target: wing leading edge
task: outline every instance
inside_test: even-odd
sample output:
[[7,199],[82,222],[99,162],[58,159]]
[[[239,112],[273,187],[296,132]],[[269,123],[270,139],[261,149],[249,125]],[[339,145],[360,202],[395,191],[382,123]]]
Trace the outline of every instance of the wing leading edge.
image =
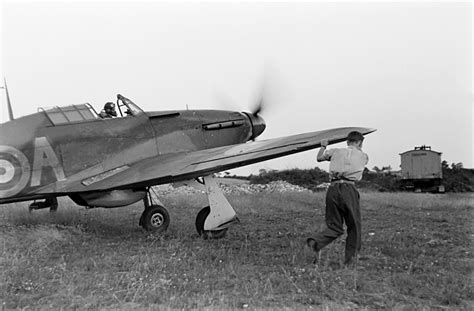
[[[96,191],[104,191],[114,189],[122,189],[143,187],[186,180],[222,171],[308,150],[320,147],[322,141],[327,139],[330,144],[345,141],[348,133],[352,131],[358,131],[365,135],[375,131],[376,129],[355,127],[346,127],[301,134],[278,138],[189,152],[161,155],[145,159],[139,162],[115,169],[114,174],[89,176],[80,180],[72,178],[60,185],[55,185],[54,189],[62,189],[58,192],[66,193]],[[35,193],[51,192],[52,188],[46,187]]]

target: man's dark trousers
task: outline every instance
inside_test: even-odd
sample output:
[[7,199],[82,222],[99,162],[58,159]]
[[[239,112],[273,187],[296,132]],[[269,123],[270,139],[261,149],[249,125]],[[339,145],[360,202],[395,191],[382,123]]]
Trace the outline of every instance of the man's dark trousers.
[[325,215],[327,227],[316,235],[315,240],[316,240],[318,249],[321,249],[343,234],[343,222],[347,227],[347,235],[345,249],[345,262],[349,263],[360,250],[361,246],[361,220],[359,200],[360,196],[356,188],[352,183],[345,182],[339,183],[340,182],[331,184],[327,191],[326,198],[326,211]]

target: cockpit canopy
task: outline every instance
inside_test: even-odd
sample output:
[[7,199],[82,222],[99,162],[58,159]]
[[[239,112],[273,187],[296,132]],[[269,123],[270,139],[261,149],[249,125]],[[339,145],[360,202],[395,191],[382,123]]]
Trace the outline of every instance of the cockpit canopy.
[[[57,106],[50,108],[39,108],[38,111],[45,113],[53,125],[59,125],[71,123],[89,121],[101,119],[99,115],[93,107],[88,103],[83,104],[59,107]],[[144,112],[139,107],[130,100],[119,94],[117,96],[117,118],[135,116]]]
[[55,107],[43,109],[42,107],[37,110],[45,112],[50,121],[55,125],[68,124],[66,123],[79,122],[89,120],[94,120],[99,118],[98,115],[94,109],[90,104],[86,103],[87,104],[74,105],[62,107]]
[[119,94],[117,94],[117,102],[118,112],[121,117],[132,116],[139,115],[137,114],[143,113],[143,110],[140,108],[134,103],[129,99]]

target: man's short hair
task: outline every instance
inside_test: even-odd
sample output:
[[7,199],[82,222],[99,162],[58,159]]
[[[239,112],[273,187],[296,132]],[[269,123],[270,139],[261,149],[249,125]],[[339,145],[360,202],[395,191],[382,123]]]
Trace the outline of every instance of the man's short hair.
[[364,140],[364,136],[359,132],[357,131],[353,131],[349,133],[347,137],[347,142],[349,143],[353,143],[357,142],[362,141]]

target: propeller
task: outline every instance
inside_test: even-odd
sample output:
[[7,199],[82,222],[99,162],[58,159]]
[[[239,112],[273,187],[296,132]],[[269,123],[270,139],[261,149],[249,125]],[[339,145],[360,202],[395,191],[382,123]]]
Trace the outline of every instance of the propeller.
[[[286,91],[286,88],[276,79],[274,70],[272,70],[272,74],[270,76],[268,65],[266,65],[262,76],[257,83],[261,86],[255,89],[255,104],[248,108],[253,108],[243,112],[248,118],[252,127],[252,133],[248,140],[255,141],[258,136],[262,134],[266,127],[265,121],[261,116],[263,112],[267,110],[270,102],[271,102],[272,106],[276,103],[275,100],[281,101],[286,96],[282,96],[282,91]],[[230,97],[224,97],[221,93],[221,103],[232,104]]]
[[252,114],[255,115],[257,115],[261,113],[263,109],[264,106],[263,95],[258,102],[257,107],[256,105],[252,111]]

